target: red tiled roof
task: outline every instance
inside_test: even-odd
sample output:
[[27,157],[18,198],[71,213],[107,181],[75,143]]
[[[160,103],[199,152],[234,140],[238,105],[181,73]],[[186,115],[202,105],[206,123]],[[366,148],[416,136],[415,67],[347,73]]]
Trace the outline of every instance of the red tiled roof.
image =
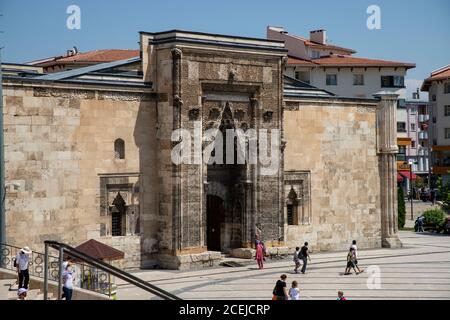
[[123,252],[93,239],[91,239],[74,248],[94,258],[102,260],[116,260],[124,258],[124,252]]
[[288,64],[297,65],[306,65],[304,66],[313,65],[329,67],[399,67],[414,68],[415,64],[393,61],[372,59],[362,58],[345,55],[331,55],[315,59],[309,60],[305,60],[292,57],[288,58]]
[[313,66],[316,64],[311,61],[312,60],[307,60],[294,57],[290,56],[288,56],[288,60],[287,64],[290,65],[298,65]]
[[428,91],[429,85],[430,85],[432,81],[442,80],[449,79],[450,77],[450,65],[447,66],[442,68],[435,71],[431,73],[430,77],[424,80],[421,90],[424,91]]

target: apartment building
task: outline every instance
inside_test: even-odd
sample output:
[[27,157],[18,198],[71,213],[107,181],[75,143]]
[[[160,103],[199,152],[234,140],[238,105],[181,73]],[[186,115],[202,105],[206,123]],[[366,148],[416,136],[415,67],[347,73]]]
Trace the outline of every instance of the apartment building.
[[442,176],[444,181],[450,183],[450,65],[431,72],[430,77],[424,80],[421,90],[429,92],[430,116],[430,126],[429,130],[431,137],[431,165],[433,174]]
[[[407,188],[411,179],[415,179],[415,174],[425,174],[427,168],[426,151],[421,148],[417,148],[418,143],[422,144],[426,136],[426,132],[419,133],[418,129],[423,127],[419,122],[418,111],[414,112],[419,107],[411,104],[407,108],[406,101],[406,90],[404,79],[408,69],[414,68],[416,64],[401,62],[358,57],[354,56],[356,50],[328,43],[326,29],[310,31],[309,39],[289,33],[282,27],[267,26],[267,38],[271,40],[280,40],[285,42],[285,46],[288,51],[288,60],[285,70],[285,74],[296,79],[326,90],[342,97],[363,98],[370,98],[376,93],[382,91],[398,94],[397,112],[398,130],[397,141],[399,149],[399,155],[397,163],[397,168],[399,172],[399,182],[403,182]],[[418,163],[413,165],[414,174],[410,178],[410,169],[407,163],[408,157],[412,157]],[[409,135],[413,132],[419,134],[413,140]],[[418,154],[424,155],[417,159]]]
[[398,94],[400,99],[406,99],[406,91],[404,83],[404,78],[408,69],[414,68],[415,64],[402,62],[372,59],[352,56],[357,52],[352,49],[334,45],[327,43],[326,30],[315,30],[310,32],[309,39],[289,33],[282,27],[267,26],[267,38],[273,40],[280,40],[285,42],[285,46],[288,50],[288,61],[285,72],[289,76],[308,83],[316,87],[322,88],[342,97],[371,98],[373,94],[382,91],[392,92]]

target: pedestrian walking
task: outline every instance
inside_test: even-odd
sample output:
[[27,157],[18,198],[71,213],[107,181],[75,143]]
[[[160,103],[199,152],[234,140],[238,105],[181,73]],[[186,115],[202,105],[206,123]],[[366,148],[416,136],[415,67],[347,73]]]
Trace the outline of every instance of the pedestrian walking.
[[300,265],[300,260],[299,256],[300,252],[300,248],[296,246],[293,258],[293,261],[295,264],[294,272],[297,273],[298,273],[298,268],[299,268],[301,264]]
[[425,220],[424,216],[418,216],[420,217],[416,218],[415,225],[415,231],[418,232],[424,232],[424,218]]
[[352,240],[352,245],[349,247],[354,249],[354,255],[355,257],[354,262],[355,266],[359,273],[363,272],[365,270],[363,269],[361,270],[358,265],[358,251],[356,243],[356,240]]
[[347,256],[347,263],[346,268],[344,274],[346,275],[351,274],[350,269],[353,269],[357,275],[358,273],[355,268],[356,268],[355,263],[356,258],[354,254],[354,248],[350,248],[348,253]]
[[303,263],[301,271],[302,274],[305,274],[308,260],[311,261],[310,254],[309,256],[308,242],[305,242],[303,247],[300,249],[299,258]]
[[300,294],[297,281],[293,281],[289,290],[289,296],[291,300],[300,300]]
[[261,242],[259,242],[256,247],[256,251],[255,258],[257,262],[259,269],[263,269],[263,261],[265,260],[264,253],[264,244]]
[[16,269],[19,277],[19,281],[18,288],[23,288],[28,289],[29,279],[29,256],[32,252],[29,248],[28,246],[24,246],[19,252],[16,257]]
[[62,275],[63,279],[63,298],[64,298],[68,301],[72,300],[73,288],[74,276],[74,272],[72,269],[71,263],[67,262],[65,266],[65,270],[64,270]]
[[273,296],[272,300],[288,300],[289,298],[288,292],[286,284],[286,280],[287,276],[284,274],[283,274],[279,277],[281,278],[277,281],[273,290]]
[[17,300],[25,300],[25,299],[27,295],[27,291],[29,291],[25,288],[19,288],[18,291],[18,296]]
[[338,292],[338,296],[337,300],[343,300],[343,301],[347,300],[345,296],[344,295],[343,291],[339,290]]
[[430,200],[432,203],[432,205],[435,205],[436,193],[435,189],[431,189],[430,194]]

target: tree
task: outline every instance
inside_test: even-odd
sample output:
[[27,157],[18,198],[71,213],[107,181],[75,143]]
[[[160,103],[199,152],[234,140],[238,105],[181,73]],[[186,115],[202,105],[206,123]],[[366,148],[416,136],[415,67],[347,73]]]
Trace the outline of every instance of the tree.
[[440,198],[443,204],[442,206],[444,210],[449,211],[450,211],[450,183],[444,184],[442,180],[442,177],[439,177],[437,183]]
[[402,187],[400,185],[398,188],[398,226],[399,228],[403,228],[405,224],[406,209],[405,204],[404,192]]

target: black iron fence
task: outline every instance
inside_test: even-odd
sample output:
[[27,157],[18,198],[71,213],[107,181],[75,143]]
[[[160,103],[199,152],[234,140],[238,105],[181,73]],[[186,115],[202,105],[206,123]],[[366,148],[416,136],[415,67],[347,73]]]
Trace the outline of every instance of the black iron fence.
[[[111,297],[115,296],[115,290],[114,277],[108,273],[86,263],[74,261],[71,261],[72,270],[74,271],[74,286],[110,296]],[[6,244],[1,244],[1,262],[0,266],[9,270],[16,271],[17,269],[13,264],[22,248]],[[32,276],[44,279],[45,257],[44,253],[32,251],[29,255],[29,259],[28,268],[30,276]],[[48,255],[48,273],[49,279],[58,282],[59,274],[59,257]]]

